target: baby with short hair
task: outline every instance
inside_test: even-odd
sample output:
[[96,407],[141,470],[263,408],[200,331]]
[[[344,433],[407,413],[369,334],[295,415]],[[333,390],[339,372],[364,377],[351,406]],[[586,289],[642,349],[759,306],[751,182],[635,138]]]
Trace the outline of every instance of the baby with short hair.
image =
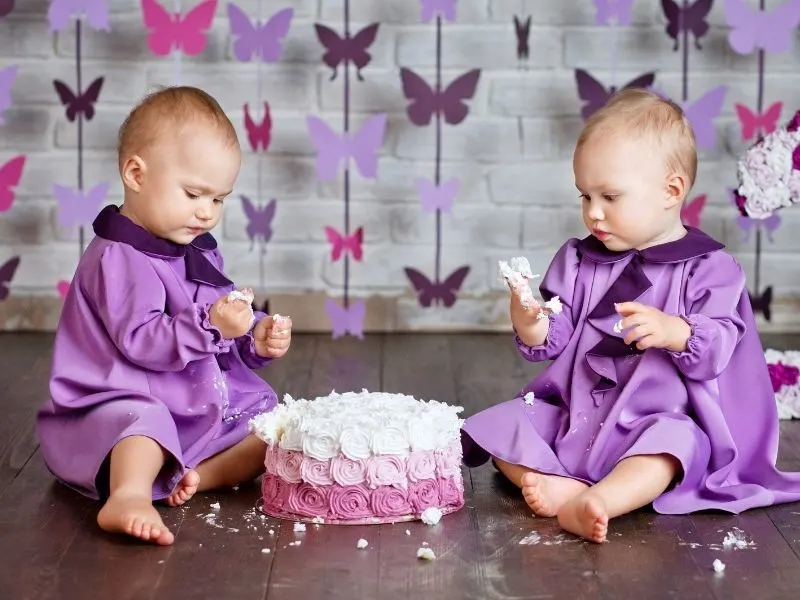
[[184,86],[165,88],[146,97],[127,117],[119,133],[119,169],[124,189],[124,204],[102,208],[93,224],[95,236],[82,256],[65,302],[56,333],[50,384],[50,398],[38,412],[36,427],[46,465],[59,480],[87,496],[105,501],[97,517],[100,527],[160,544],[170,544],[175,540],[152,503],[160,499],[175,507],[186,502],[195,492],[227,486],[255,478],[263,469],[265,445],[248,431],[248,418],[276,406],[276,393],[253,371],[286,354],[291,340],[291,319],[257,312],[234,292],[233,283],[225,276],[222,256],[210,231],[220,222],[225,198],[232,193],[241,165],[241,152],[235,129],[215,99],[200,89]]
[[568,240],[557,253],[539,288],[545,301],[559,296],[562,310],[539,318],[542,307],[536,302],[522,306],[520,285],[511,284],[511,317],[519,350],[528,361],[553,361],[514,398],[468,418],[463,428],[464,462],[473,467],[491,459],[501,472],[521,488],[524,499],[537,516],[556,517],[563,529],[598,543],[607,540],[608,520],[651,503],[659,513],[676,514],[711,509],[737,513],[747,509],[800,500],[800,473],[781,473],[775,466],[779,434],[776,402],[740,264],[703,231],[682,225],[680,210],[695,180],[698,156],[691,126],[680,107],[643,88],[622,90],[588,120],[578,140],[572,164],[588,237]]

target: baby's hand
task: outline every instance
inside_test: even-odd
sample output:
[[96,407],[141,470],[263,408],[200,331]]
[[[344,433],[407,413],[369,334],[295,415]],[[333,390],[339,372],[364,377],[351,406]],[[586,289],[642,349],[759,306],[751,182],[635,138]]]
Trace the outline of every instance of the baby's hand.
[[616,312],[624,317],[620,322],[619,327],[625,332],[624,341],[627,345],[636,342],[637,349],[659,348],[681,353],[686,350],[688,340],[691,334],[691,329],[686,321],[676,316],[668,315],[657,309],[637,302],[625,302],[615,305]]
[[227,294],[218,298],[211,307],[209,314],[209,320],[213,326],[217,328],[225,339],[234,339],[246,334],[252,325],[253,317],[253,313],[251,305],[244,300],[239,299],[231,300]]
[[291,340],[291,332],[292,322],[290,317],[277,314],[265,317],[257,324],[253,334],[256,353],[260,356],[271,358],[279,358],[285,355],[289,348]]

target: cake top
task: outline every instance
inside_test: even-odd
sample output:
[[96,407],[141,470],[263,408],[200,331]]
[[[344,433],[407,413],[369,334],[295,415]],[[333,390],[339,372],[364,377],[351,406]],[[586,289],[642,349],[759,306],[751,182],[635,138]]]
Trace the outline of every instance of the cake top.
[[433,400],[423,401],[408,395],[364,391],[332,394],[311,400],[295,399],[287,394],[282,401],[273,411],[258,415],[250,420],[250,430],[269,445],[292,451],[301,451],[318,458],[332,458],[341,452],[351,459],[365,459],[374,454],[405,455],[413,451],[443,449],[460,440],[460,429],[464,421],[457,416],[464,408]]

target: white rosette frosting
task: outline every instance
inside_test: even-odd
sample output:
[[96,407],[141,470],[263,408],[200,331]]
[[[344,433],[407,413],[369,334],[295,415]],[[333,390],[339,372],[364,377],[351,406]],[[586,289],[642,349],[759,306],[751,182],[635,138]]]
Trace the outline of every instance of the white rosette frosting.
[[341,451],[344,456],[352,460],[362,459],[366,459],[372,454],[371,435],[371,429],[362,422],[344,428],[341,433],[339,439]]

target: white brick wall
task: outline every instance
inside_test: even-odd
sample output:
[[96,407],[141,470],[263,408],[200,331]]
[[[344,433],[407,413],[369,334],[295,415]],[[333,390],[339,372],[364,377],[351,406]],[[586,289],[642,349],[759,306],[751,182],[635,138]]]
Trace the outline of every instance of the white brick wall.
[[[443,275],[463,264],[472,265],[461,298],[451,310],[419,308],[401,269],[408,264],[430,273],[433,267],[434,217],[421,211],[412,180],[433,175],[434,127],[419,128],[408,122],[397,69],[404,65],[429,78],[435,65],[435,26],[419,22],[419,0],[350,0],[351,30],[375,21],[382,23],[363,82],[352,81],[351,118],[355,127],[372,112],[390,113],[376,182],[352,178],[352,224],[366,228],[364,262],[351,264],[351,288],[357,297],[380,296],[386,308],[368,323],[370,328],[505,328],[507,300],[496,278],[495,261],[524,252],[541,271],[566,237],[584,234],[572,183],[571,152],[581,121],[572,69],[585,68],[601,80],[610,76],[611,32],[595,25],[592,0],[458,0],[458,22],[443,24],[443,78],[447,82],[473,66],[483,69],[467,121],[443,130],[442,177],[459,177],[462,186],[451,215],[443,215]],[[342,280],[342,262],[332,263],[322,226],[342,227],[341,182],[319,183],[315,181],[313,150],[305,127],[305,115],[316,113],[335,125],[341,122],[342,94],[341,76],[331,83],[311,24],[320,20],[340,30],[343,0],[262,0],[263,15],[292,4],[296,12],[281,63],[263,67],[263,91],[273,110],[273,139],[268,156],[261,161],[264,198],[278,198],[278,210],[265,264],[269,290],[300,303],[312,297],[318,313],[323,294],[338,296]],[[76,185],[76,126],[66,120],[51,83],[57,77],[74,86],[74,28],[54,36],[48,32],[46,0],[18,0],[13,14],[0,21],[0,67],[20,65],[4,127],[0,131],[0,163],[21,152],[29,157],[13,208],[0,216],[0,264],[17,253],[23,257],[10,294],[17,311],[55,295],[56,281],[70,278],[78,257],[76,237],[58,230],[52,183]],[[110,179],[109,203],[121,201],[114,149],[117,128],[130,105],[153,85],[171,82],[173,61],[150,56],[137,0],[110,0],[112,33],[83,30],[83,81],[106,77],[95,119],[85,125],[85,187]],[[690,52],[690,99],[723,82],[730,87],[718,125],[719,148],[703,153],[695,193],[710,196],[703,218],[704,228],[722,241],[752,270],[752,244],[743,243],[724,189],[735,182],[734,156],[744,148],[732,104],[756,104],[755,58],[737,56],[728,47],[721,0],[716,1],[711,17],[712,29],[703,41],[704,50]],[[202,86],[218,98],[245,139],[241,105],[256,102],[256,65],[237,63],[230,52],[227,17],[221,0],[205,53],[183,61],[183,82]],[[674,53],[657,0],[636,0],[632,26],[617,30],[620,80],[654,69],[659,87],[676,96],[680,91],[680,53]],[[800,294],[800,210],[785,212],[773,245],[765,242],[762,283],[773,285],[784,304]],[[239,202],[230,202],[217,235],[223,246],[230,276],[243,285],[258,283],[258,258],[244,232],[245,219]],[[784,100],[784,119],[800,105],[800,35],[790,54],[767,57],[765,104]],[[518,71],[512,15],[532,15],[530,70]],[[259,161],[248,153],[237,191],[255,197]],[[52,317],[37,324],[0,309],[0,327],[52,326]],[[255,14],[257,0],[237,2],[248,14]],[[307,323],[308,328],[324,326],[324,318]]]

